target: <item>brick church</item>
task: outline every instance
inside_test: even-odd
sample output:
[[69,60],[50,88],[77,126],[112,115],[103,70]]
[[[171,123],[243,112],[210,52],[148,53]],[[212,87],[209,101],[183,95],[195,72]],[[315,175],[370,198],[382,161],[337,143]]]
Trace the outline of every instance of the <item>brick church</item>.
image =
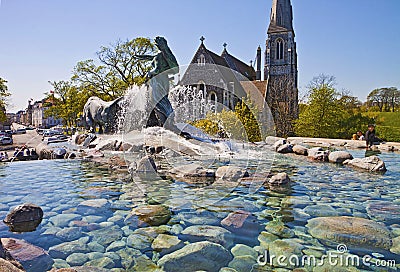
[[[233,109],[238,102],[248,95],[259,108],[266,105],[253,95],[255,87],[269,107],[273,116],[277,135],[293,135],[293,120],[297,119],[299,110],[298,103],[298,84],[297,55],[295,37],[293,26],[293,14],[290,0],[272,0],[272,5],[269,26],[267,32],[266,48],[263,59],[261,46],[257,48],[256,61],[246,64],[228,52],[226,43],[224,47],[223,52],[219,55],[206,48],[204,36],[200,39],[201,43],[181,80],[180,84],[201,90],[210,103],[216,103],[216,110],[224,108]],[[264,72],[261,71],[264,66]]]

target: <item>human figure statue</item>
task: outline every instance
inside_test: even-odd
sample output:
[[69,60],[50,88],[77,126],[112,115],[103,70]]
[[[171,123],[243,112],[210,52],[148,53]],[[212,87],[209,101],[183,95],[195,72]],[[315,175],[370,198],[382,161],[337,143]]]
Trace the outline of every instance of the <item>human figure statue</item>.
[[180,131],[174,124],[173,109],[168,97],[170,86],[170,76],[179,73],[179,66],[177,61],[167,43],[166,39],[162,37],[156,37],[155,42],[158,52],[154,55],[136,55],[135,57],[139,59],[152,61],[152,69],[148,72],[147,77],[149,80],[150,91],[149,96],[149,103],[152,110],[146,125],[147,127],[156,126],[163,126],[172,131],[186,138],[190,138],[189,134]]

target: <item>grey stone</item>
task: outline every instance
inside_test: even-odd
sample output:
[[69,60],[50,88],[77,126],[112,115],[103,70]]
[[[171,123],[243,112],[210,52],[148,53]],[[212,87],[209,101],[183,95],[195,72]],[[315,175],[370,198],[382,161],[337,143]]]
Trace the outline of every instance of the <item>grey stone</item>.
[[316,147],[314,148],[308,149],[308,158],[309,158],[315,161],[320,161],[325,162],[329,161],[329,153],[331,152],[323,150],[321,147]]
[[126,244],[124,241],[120,240],[119,241],[115,241],[109,245],[106,249],[106,252],[115,251],[117,251],[121,249],[125,248]]
[[330,153],[328,158],[330,163],[340,163],[340,164],[347,160],[352,160],[353,158],[353,157],[349,152],[345,151],[335,151]]
[[385,164],[379,157],[375,156],[369,156],[371,157],[361,158],[356,158],[351,160],[347,160],[343,162],[344,165],[348,165],[358,169],[365,170],[371,172],[385,172],[386,168]]
[[77,214],[58,214],[58,215],[51,217],[49,220],[54,226],[59,227],[67,227],[70,222],[75,220],[79,220],[81,219],[81,215]]
[[257,259],[258,255],[257,251],[251,247],[248,246],[243,244],[237,244],[231,249],[231,253],[236,257],[241,256],[250,256],[255,260]]
[[66,262],[71,266],[80,266],[87,262],[89,259],[87,255],[83,253],[73,253],[67,257]]
[[81,228],[77,227],[68,227],[70,228],[65,228],[56,233],[56,237],[64,241],[72,241],[77,239],[82,236]]
[[285,154],[289,153],[293,153],[293,146],[290,144],[286,144],[282,145],[275,150],[279,153]]
[[308,154],[308,149],[306,147],[299,145],[294,145],[292,149],[295,154],[300,155],[307,156]]
[[113,260],[111,258],[107,257],[103,257],[101,258],[92,260],[85,263],[84,266],[88,266],[99,267],[109,269],[114,268],[115,264]]
[[162,255],[168,254],[181,248],[185,245],[183,243],[178,237],[174,236],[165,234],[159,234],[154,240],[151,246],[154,250],[160,252],[161,256]]
[[218,178],[232,180],[236,180],[240,178],[246,177],[249,175],[246,169],[243,169],[239,167],[233,166],[222,166],[218,168],[215,174],[216,177]]
[[122,238],[123,234],[122,230],[118,227],[116,226],[112,226],[107,228],[103,228],[89,232],[88,235],[92,237],[92,240],[106,247],[115,241],[119,240]]
[[314,217],[321,217],[338,216],[339,214],[334,208],[328,205],[321,204],[319,205],[313,205],[307,206],[304,210],[304,212]]
[[81,214],[91,214],[98,215],[105,212],[110,206],[110,204],[107,199],[92,199],[81,202],[78,206],[76,211],[80,213]]
[[227,265],[237,271],[252,271],[253,266],[258,263],[257,262],[256,259],[251,256],[245,255],[247,256],[235,256],[233,260]]
[[78,240],[67,242],[53,246],[49,248],[49,253],[53,258],[66,259],[70,254],[77,253],[86,253],[90,252],[90,250],[87,244],[89,237],[83,237]]
[[279,173],[273,176],[269,179],[268,183],[272,185],[282,185],[290,183],[291,181],[287,173]]
[[228,249],[233,243],[233,236],[231,232],[221,227],[216,226],[204,225],[196,225],[188,227],[182,231],[181,235],[183,239],[188,240],[191,242],[195,242],[202,241],[206,240],[211,242],[220,244]]

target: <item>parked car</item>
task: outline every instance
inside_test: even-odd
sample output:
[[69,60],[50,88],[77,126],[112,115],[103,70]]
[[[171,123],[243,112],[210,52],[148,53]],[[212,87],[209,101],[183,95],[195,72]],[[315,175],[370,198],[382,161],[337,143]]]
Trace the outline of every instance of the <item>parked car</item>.
[[45,130],[43,133],[44,138],[45,137],[49,137],[57,135],[63,135],[63,133],[56,130],[48,129],[49,130]]
[[43,135],[43,134],[45,130],[43,129],[37,128],[36,130],[39,135]]
[[9,137],[4,136],[0,137],[0,144],[3,145],[12,145],[13,143],[13,139],[10,137]]
[[26,134],[26,129],[24,128],[17,128],[19,129],[15,130],[15,134]]

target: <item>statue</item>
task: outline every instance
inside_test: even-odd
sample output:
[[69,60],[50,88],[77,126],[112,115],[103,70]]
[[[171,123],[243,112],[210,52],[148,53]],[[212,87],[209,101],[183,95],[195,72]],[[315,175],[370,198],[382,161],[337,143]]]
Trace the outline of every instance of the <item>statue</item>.
[[121,108],[120,102],[122,101],[124,97],[121,97],[109,102],[104,101],[97,97],[90,97],[84,106],[83,114],[83,118],[86,128],[91,130],[92,134],[96,131],[96,127],[99,126],[99,133],[108,133],[113,131],[113,127],[116,123],[117,113]]
[[151,55],[135,55],[136,58],[144,60],[152,60],[152,69],[148,72],[147,77],[149,80],[148,85],[150,86],[149,101],[149,106],[152,109],[146,127],[157,126],[163,126],[172,131],[186,138],[190,138],[190,134],[180,131],[173,123],[174,120],[173,115],[173,109],[168,97],[170,86],[170,76],[179,73],[179,66],[177,61],[171,50],[168,46],[166,39],[162,37],[156,37],[155,44],[158,50],[157,54],[153,56]]

